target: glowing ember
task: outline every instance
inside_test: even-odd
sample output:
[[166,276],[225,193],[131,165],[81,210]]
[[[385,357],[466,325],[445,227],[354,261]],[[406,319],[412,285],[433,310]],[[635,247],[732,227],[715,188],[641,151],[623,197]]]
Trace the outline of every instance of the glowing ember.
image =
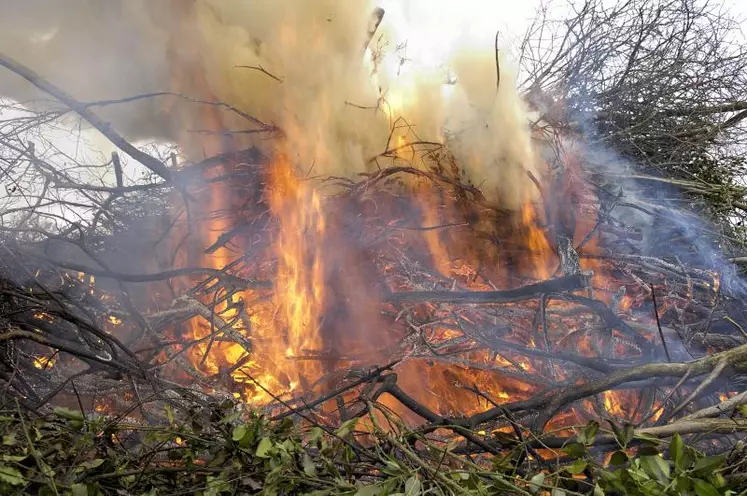
[[38,369],[43,369],[41,370],[47,369],[55,365],[56,361],[56,356],[43,356],[35,357],[33,360],[33,365]]
[[54,322],[54,317],[49,314],[45,312],[36,312],[33,317],[39,320],[43,320],[49,322]]

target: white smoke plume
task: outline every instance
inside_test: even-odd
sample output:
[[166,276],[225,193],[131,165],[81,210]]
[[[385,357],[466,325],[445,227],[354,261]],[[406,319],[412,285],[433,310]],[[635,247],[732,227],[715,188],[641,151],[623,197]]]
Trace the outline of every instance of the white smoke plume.
[[[480,186],[489,198],[500,199],[508,208],[528,199],[534,190],[527,181],[526,171],[537,172],[525,108],[517,94],[508,61],[502,61],[501,84],[497,91],[494,44],[452,44],[436,54],[458,80],[452,88],[445,87],[443,66],[435,63],[425,69],[414,62],[412,71],[402,73],[396,47],[406,41],[409,33],[386,16],[370,47],[384,47],[385,58],[378,63],[378,74],[372,77],[373,63],[365,61],[364,50],[375,2],[367,0],[276,0],[264,2],[239,2],[216,0],[65,0],[0,0],[4,20],[0,21],[0,44],[5,54],[28,66],[81,101],[108,100],[161,91],[174,92],[197,100],[219,100],[285,131],[282,149],[296,163],[318,175],[351,175],[371,169],[370,158],[385,149],[393,117],[403,116],[424,141],[443,141],[448,133],[448,146],[472,182]],[[256,125],[232,113],[169,96],[103,107],[96,111],[130,140],[155,139],[180,143],[193,161],[222,150],[208,132],[243,131],[230,135],[231,146],[238,148],[254,145],[271,152],[276,145],[262,134],[249,133]],[[46,98],[17,76],[0,71],[0,93],[33,106],[38,98]],[[380,104],[382,94],[388,104],[378,111],[360,109]]]

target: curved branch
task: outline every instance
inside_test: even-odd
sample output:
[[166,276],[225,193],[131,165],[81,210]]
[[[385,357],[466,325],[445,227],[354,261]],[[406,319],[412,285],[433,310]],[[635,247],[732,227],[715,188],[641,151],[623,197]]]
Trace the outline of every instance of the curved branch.
[[4,54],[0,52],[0,65],[8,69],[23,78],[42,91],[52,96],[78,114],[100,132],[115,145],[144,166],[164,179],[169,180],[172,174],[170,170],[161,162],[152,156],[136,148],[113,129],[110,124],[104,121],[94,113],[85,105],[52,84],[31,69],[21,64]]

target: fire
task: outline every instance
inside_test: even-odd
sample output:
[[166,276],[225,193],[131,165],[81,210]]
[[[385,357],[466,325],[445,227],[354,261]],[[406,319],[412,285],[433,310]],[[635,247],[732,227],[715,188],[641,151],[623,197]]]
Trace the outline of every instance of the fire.
[[33,364],[35,368],[43,370],[50,368],[55,365],[57,359],[54,355],[49,357],[45,356],[34,357]]
[[718,397],[721,402],[723,402],[727,401],[738,394],[739,393],[735,391],[732,391],[728,392],[720,392],[718,393]]
[[101,414],[111,414],[114,410],[114,401],[110,399],[104,398],[96,398],[94,401],[94,411]]
[[550,278],[556,262],[554,253],[546,237],[544,232],[539,229],[538,224],[538,217],[535,209],[531,203],[525,203],[521,210],[521,224],[522,228],[526,229],[526,245],[528,252],[529,269],[533,272],[533,276],[537,279],[542,280]]
[[625,416],[625,414],[621,404],[621,399],[618,393],[613,391],[605,391],[602,395],[603,400],[606,411],[611,415],[621,418]]
[[418,202],[422,210],[423,236],[425,240],[432,260],[438,272],[447,277],[451,277],[452,259],[447,248],[440,237],[438,226],[444,224],[439,214],[439,210],[440,196],[434,193],[431,188],[423,188],[417,194]]
[[322,349],[319,331],[325,286],[321,251],[325,225],[319,194],[297,178],[286,157],[281,157],[275,162],[270,189],[270,205],[272,210],[280,219],[280,231],[275,248],[278,258],[278,268],[274,295],[276,304],[282,314],[287,329],[285,350],[273,350],[276,359],[284,356],[283,370],[290,378],[292,389],[303,379],[318,376],[320,371],[315,361],[293,361],[306,353],[318,353]]
[[49,322],[54,322],[55,318],[51,315],[45,312],[36,312],[33,317],[39,320],[43,320]]
[[[322,86],[302,101],[287,88],[300,76],[288,67],[274,93],[284,110],[279,121],[285,135],[271,146],[257,176],[237,186],[219,178],[245,171],[243,164],[225,163],[204,172],[202,187],[190,192],[197,200],[189,225],[179,234],[179,264],[222,270],[245,258],[249,277],[272,281],[272,294],[249,288],[228,296],[223,289],[206,291],[199,300],[216,318],[198,317],[188,322],[186,332],[197,343],[186,352],[193,366],[205,375],[217,378],[229,370],[233,396],[255,405],[271,403],[274,395],[289,399],[324,387],[325,378],[350,366],[380,364],[392,356],[391,344],[399,344],[400,320],[385,318],[378,285],[397,290],[392,274],[401,269],[391,255],[407,252],[425,275],[419,289],[437,287],[470,290],[508,289],[553,277],[560,264],[551,230],[562,223],[575,247],[584,239],[583,254],[598,251],[597,236],[586,238],[595,226],[595,212],[579,207],[592,194],[581,186],[580,166],[569,151],[567,158],[566,184],[551,184],[549,168],[521,144],[530,141],[526,122],[505,137],[491,125],[511,127],[501,119],[517,110],[518,104],[492,87],[487,97],[458,91],[441,64],[426,60],[430,52],[413,48],[410,52],[389,54],[376,64],[372,84],[386,83],[379,95],[385,120],[395,127],[379,145],[387,151],[388,164],[416,169],[422,174],[397,180],[398,203],[374,201],[380,223],[402,231],[380,252],[372,253],[348,232],[346,222],[366,226],[358,205],[321,192],[320,183],[307,178],[317,166],[328,172],[330,163],[361,159],[365,139],[355,132],[340,138],[342,97]],[[492,401],[503,403],[529,397],[545,385],[520,381],[521,376],[545,372],[555,380],[566,379],[561,366],[549,366],[512,352],[456,351],[463,364],[449,366],[420,358],[411,348],[413,356],[396,368],[401,388],[431,410],[467,415],[483,410]],[[442,98],[432,106],[444,112],[458,95],[472,107],[485,104],[490,117],[477,123],[489,146],[505,140],[504,147],[487,146],[487,159],[480,147],[459,153],[448,146],[444,121],[437,116],[425,123],[416,119],[427,114],[429,98]],[[232,128],[215,106],[206,106],[189,126],[214,132],[198,144],[187,133],[182,138],[185,154],[195,161],[241,149],[248,143],[228,132]],[[173,91],[210,101],[218,100],[202,67],[191,61],[178,61]],[[276,42],[293,53],[301,48],[312,58],[326,59],[323,26],[312,26],[313,35],[296,33],[290,21],[279,28]],[[544,343],[534,335],[512,336],[528,347],[552,351],[575,330],[543,322]],[[437,316],[451,323],[420,333],[434,342],[471,341],[452,311]],[[470,171],[483,171],[493,181],[494,191],[478,202],[465,200]],[[600,398],[609,415],[625,418],[628,397],[622,392],[606,392]],[[219,241],[253,216],[269,219],[262,233],[234,235],[228,244]],[[612,283],[597,260],[581,259],[581,268],[595,271],[595,285],[605,288]],[[515,162],[520,163],[518,177],[489,176]],[[636,300],[625,294],[617,310],[628,312]],[[582,354],[592,355],[595,351],[588,336],[580,344]],[[557,198],[546,199],[536,192],[546,187],[557,189]],[[558,423],[576,421],[576,413],[567,413]],[[432,307],[412,310],[414,315],[438,311]],[[514,370],[514,376],[489,370],[498,367]],[[190,32],[174,38],[174,45],[190,39]],[[439,183],[424,175],[432,174],[450,180]],[[475,384],[491,401],[469,390]],[[485,324],[463,317],[466,325]],[[114,316],[108,317],[113,326],[122,323]],[[390,398],[381,400],[400,412]],[[362,165],[355,163],[349,169],[360,172]],[[437,92],[419,91],[425,87],[441,89]],[[429,143],[425,151],[413,143]]]

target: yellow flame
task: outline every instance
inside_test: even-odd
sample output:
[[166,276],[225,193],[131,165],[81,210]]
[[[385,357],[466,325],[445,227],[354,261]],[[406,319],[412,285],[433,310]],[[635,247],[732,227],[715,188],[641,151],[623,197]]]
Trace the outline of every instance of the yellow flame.
[[534,273],[534,277],[541,280],[547,279],[552,276],[552,264],[554,257],[553,251],[544,233],[538,226],[538,221],[536,211],[534,207],[531,203],[526,203],[521,210],[522,224],[524,228],[528,229],[526,240],[527,247],[529,251],[531,263],[531,268]]
[[622,417],[624,416],[624,413],[618,397],[613,391],[605,391],[602,395],[603,400],[606,411],[610,414],[615,416]]
[[56,362],[56,357],[54,356],[49,357],[43,356],[33,358],[33,363],[34,367],[38,369],[46,369],[52,367]]
[[[281,228],[275,249],[278,256],[278,266],[275,295],[277,305],[284,317],[284,323],[287,327],[286,345],[282,355],[289,360],[308,353],[321,350],[321,341],[319,333],[319,323],[324,296],[324,280],[321,242],[325,231],[325,223],[319,194],[297,178],[286,158],[280,157],[273,173],[273,185],[270,202],[272,210],[280,217]],[[291,381],[292,388],[302,378],[309,378],[319,373],[316,362],[303,360],[298,361],[286,360],[284,368]]]

